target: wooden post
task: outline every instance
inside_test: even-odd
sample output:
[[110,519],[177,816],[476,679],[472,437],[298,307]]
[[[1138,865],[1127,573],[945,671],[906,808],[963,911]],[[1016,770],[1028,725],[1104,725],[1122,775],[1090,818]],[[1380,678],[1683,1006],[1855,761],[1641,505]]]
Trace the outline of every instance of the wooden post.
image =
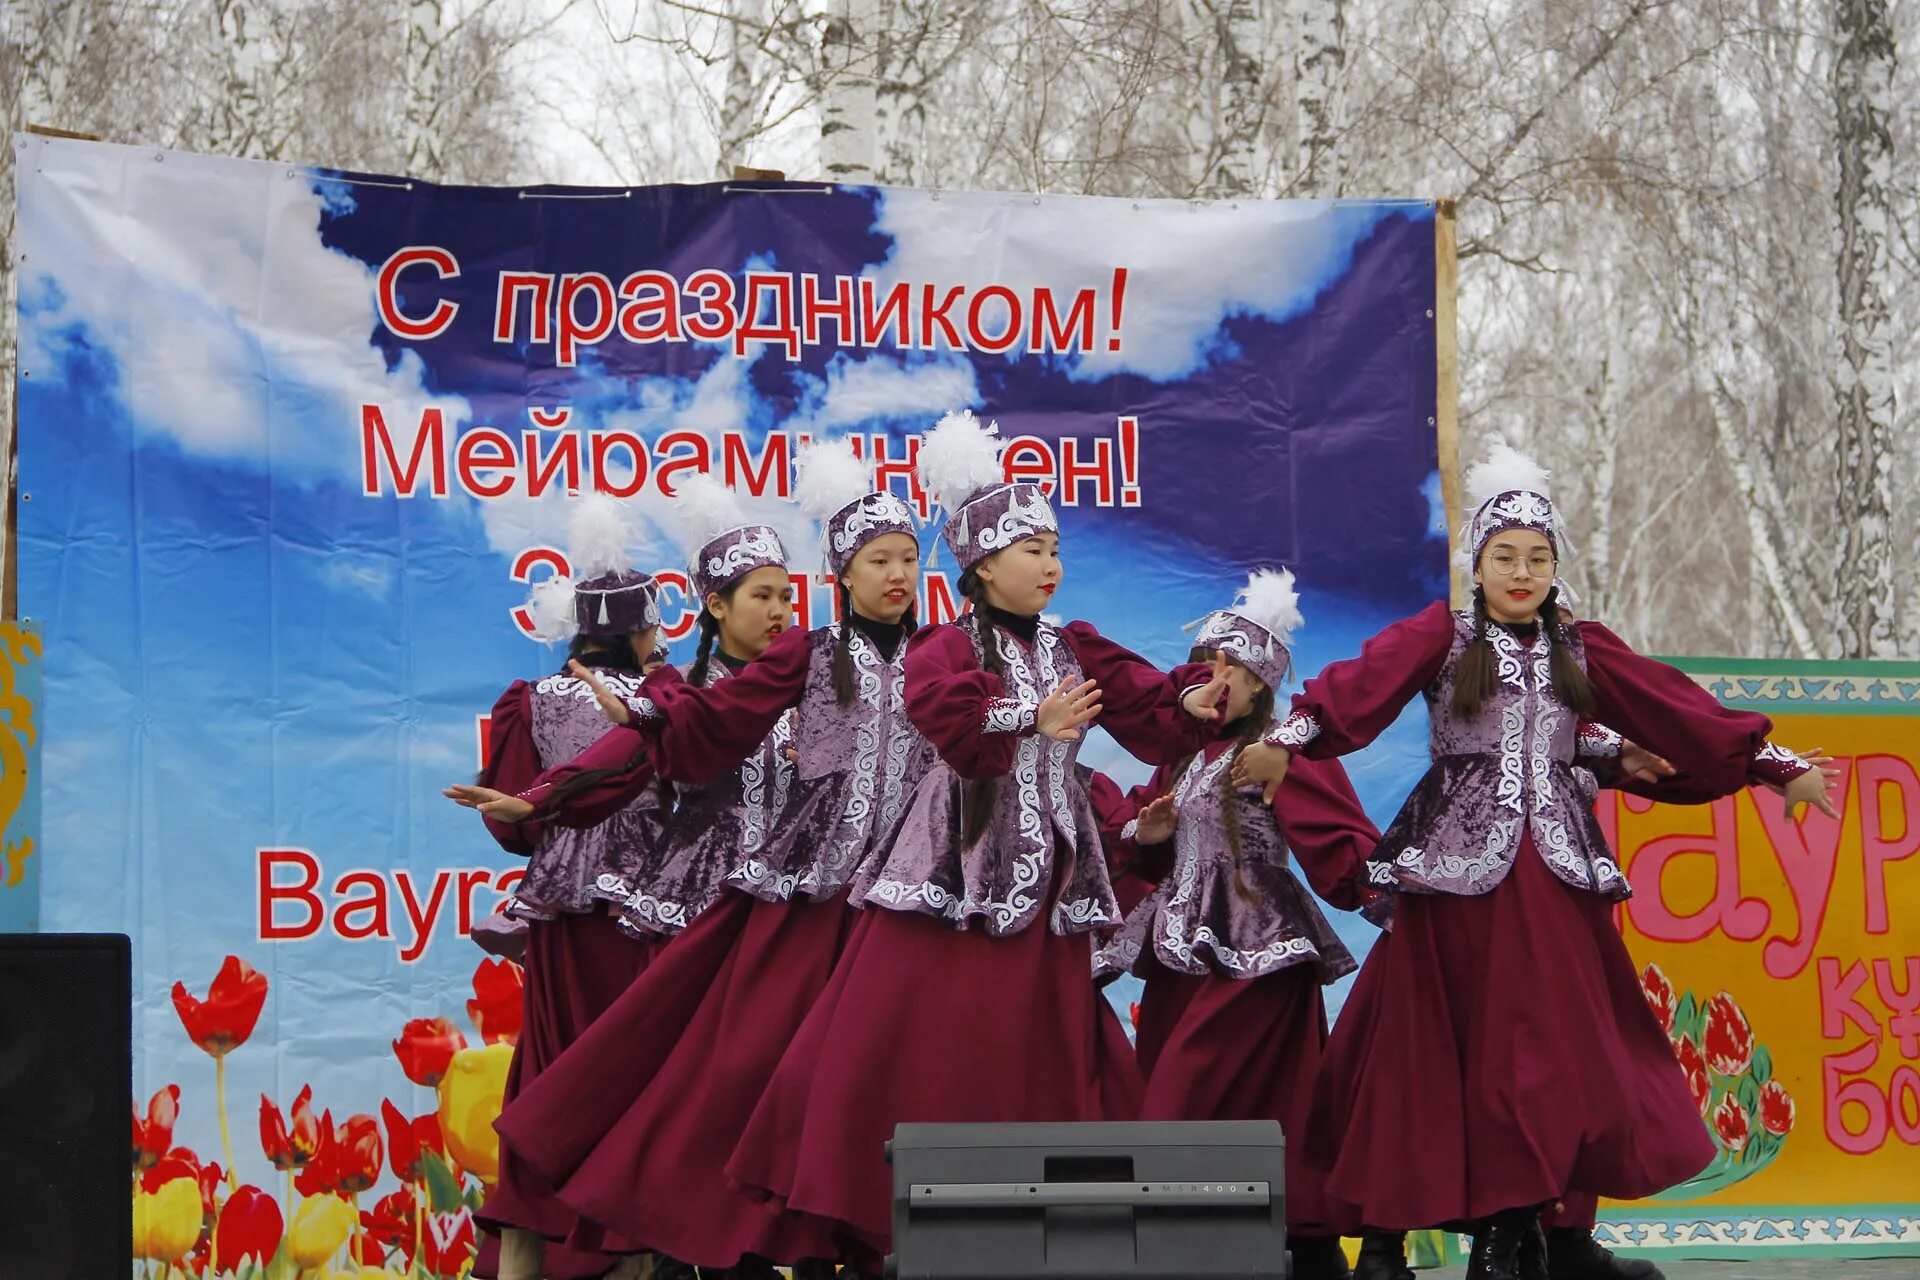
[[1451,198],[1437,201],[1435,224],[1435,326],[1437,387],[1435,424],[1444,513],[1448,535],[1450,595],[1452,605],[1459,609],[1467,604],[1467,579],[1452,569],[1452,556],[1458,549],[1453,544],[1462,519],[1462,481],[1459,433],[1459,376],[1457,334],[1457,264],[1456,204]]
[[778,170],[753,168],[737,164],[733,166],[732,177],[733,181],[750,182],[777,182],[786,180],[785,172]]

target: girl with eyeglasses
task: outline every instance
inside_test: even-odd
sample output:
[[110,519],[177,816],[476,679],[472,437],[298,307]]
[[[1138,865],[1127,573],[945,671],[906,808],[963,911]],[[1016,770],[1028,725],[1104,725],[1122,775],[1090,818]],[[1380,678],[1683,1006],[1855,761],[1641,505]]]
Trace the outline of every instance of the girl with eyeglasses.
[[1707,1165],[1715,1151],[1665,1033],[1648,1008],[1612,911],[1631,891],[1593,815],[1595,766],[1653,783],[1665,777],[1690,797],[1731,794],[1755,782],[1780,787],[1791,811],[1806,803],[1831,814],[1825,772],[1769,741],[1766,718],[1724,708],[1680,671],[1637,654],[1603,626],[1562,617],[1554,573],[1563,536],[1541,469],[1504,445],[1466,477],[1474,513],[1460,541],[1471,557],[1474,605],[1458,614],[1438,603],[1372,637],[1357,658],[1330,665],[1294,698],[1292,713],[1236,760],[1235,780],[1278,787],[1292,759],[1329,760],[1366,746],[1418,695],[1430,713],[1432,763],[1369,859],[1370,883],[1395,895],[1393,923],[1367,957],[1326,1049],[1305,1144],[1345,1229],[1375,1229],[1356,1276],[1384,1280],[1407,1275],[1390,1233],[1443,1224],[1474,1233],[1471,1280],[1615,1280],[1657,1274],[1648,1264],[1613,1258],[1577,1226],[1541,1236],[1538,1211],[1575,1195],[1644,1198],[1682,1181]]

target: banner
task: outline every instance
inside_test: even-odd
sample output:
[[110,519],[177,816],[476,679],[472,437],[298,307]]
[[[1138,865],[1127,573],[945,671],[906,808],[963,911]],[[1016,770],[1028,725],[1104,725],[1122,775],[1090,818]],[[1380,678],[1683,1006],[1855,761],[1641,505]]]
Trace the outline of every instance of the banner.
[[[472,1249],[470,1210],[497,1158],[490,1123],[517,1024],[518,975],[462,938],[512,887],[521,868],[438,791],[476,771],[483,713],[510,680],[554,671],[562,657],[528,640],[519,607],[531,582],[562,568],[567,492],[600,487],[652,520],[679,475],[719,472],[790,538],[803,627],[831,616],[813,529],[785,502],[795,445],[820,432],[853,433],[880,480],[925,510],[909,471],[917,434],[958,406],[1000,422],[1009,477],[1041,481],[1060,508],[1066,576],[1059,607],[1166,665],[1186,655],[1180,624],[1228,601],[1251,567],[1286,564],[1300,575],[1306,619],[1296,662],[1307,673],[1446,591],[1446,543],[1436,462],[1436,210],[1430,202],[1182,203],[773,184],[490,191],[26,136],[15,141],[20,183],[20,603],[45,640],[42,927],[130,932],[136,953],[135,1228],[141,1255],[222,1275],[260,1257],[286,1274],[346,1255],[398,1272],[453,1275]],[[1351,765],[1361,795],[1383,823],[1426,764],[1417,713]],[[635,564],[664,572],[669,637],[691,628],[671,542],[650,523]],[[938,569],[923,582],[922,618],[953,616],[954,584]],[[1129,784],[1146,773],[1101,740],[1086,758]],[[1357,952],[1372,929],[1340,920]]]
[[1619,912],[1648,999],[1667,1027],[1720,1152],[1708,1170],[1652,1203],[1604,1208],[1601,1239],[1616,1246],[1670,1248],[1703,1257],[1920,1255],[1920,914],[1920,663],[1785,663],[1685,660],[1681,664],[1723,702],[1771,716],[1775,740],[1803,753],[1824,747],[1842,769],[1834,797],[1839,822],[1812,811],[1791,822],[1777,797],[1759,790],[1697,808],[1655,805],[1610,791],[1601,795],[1600,818],[1636,891]]

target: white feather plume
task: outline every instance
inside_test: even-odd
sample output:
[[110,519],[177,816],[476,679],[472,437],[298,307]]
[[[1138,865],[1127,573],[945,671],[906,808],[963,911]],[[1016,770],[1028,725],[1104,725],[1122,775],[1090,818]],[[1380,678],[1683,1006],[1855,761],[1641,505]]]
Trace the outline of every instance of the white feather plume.
[[686,553],[691,555],[720,534],[749,523],[737,495],[716,477],[705,473],[696,473],[676,479],[672,523]]
[[533,586],[525,606],[532,623],[532,636],[547,644],[570,642],[578,630],[575,609],[575,592],[572,580],[557,575],[541,581]]
[[949,514],[980,490],[1002,482],[1004,476],[1000,458],[1005,444],[999,439],[997,423],[982,425],[969,408],[945,414],[921,439],[914,464],[920,483],[937,504]]
[[844,438],[830,439],[822,438],[813,441],[799,451],[795,461],[796,472],[794,496],[801,509],[814,520],[826,520],[872,491],[871,474],[868,464],[855,455],[850,441]]
[[1233,608],[1235,612],[1265,628],[1281,645],[1290,647],[1292,635],[1303,622],[1294,575],[1290,570],[1257,569],[1253,572],[1237,596]]
[[581,581],[631,567],[628,552],[632,532],[623,505],[609,495],[595,491],[574,500],[570,516],[568,553],[575,580]]
[[1463,480],[1468,514],[1476,512],[1488,501],[1502,493],[1517,490],[1536,493],[1551,499],[1550,474],[1531,458],[1503,442],[1496,442],[1483,460],[1470,467]]

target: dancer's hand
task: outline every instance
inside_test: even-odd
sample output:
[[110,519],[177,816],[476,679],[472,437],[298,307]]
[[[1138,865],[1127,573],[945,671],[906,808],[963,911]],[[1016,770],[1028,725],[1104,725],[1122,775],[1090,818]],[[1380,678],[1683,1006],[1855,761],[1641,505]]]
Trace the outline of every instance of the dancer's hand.
[[1831,818],[1838,819],[1839,815],[1831,802],[1830,791],[1840,771],[1837,767],[1828,767],[1831,757],[1816,754],[1802,758],[1814,767],[1794,778],[1778,790],[1785,800],[1784,811],[1790,821],[1796,819],[1796,810],[1803,804],[1812,806]]
[[1183,709],[1196,718],[1209,721],[1218,719],[1220,714],[1217,704],[1228,692],[1228,664],[1224,653],[1216,652],[1214,656],[1213,669],[1209,683],[1190,690],[1182,699]]
[[1257,784],[1261,785],[1263,803],[1270,803],[1285,777],[1293,755],[1287,749],[1264,742],[1255,742],[1240,749],[1236,755],[1231,776],[1233,786],[1242,787]]
[[443,795],[463,807],[474,809],[487,817],[500,821],[512,823],[523,821],[534,813],[535,805],[519,797],[490,788],[475,785],[457,784],[443,790]]
[[1036,711],[1035,732],[1055,741],[1075,741],[1081,737],[1080,727],[1093,721],[1101,711],[1101,690],[1093,680],[1084,680],[1076,686],[1063,680],[1058,688],[1043,700]]
[[569,671],[588,685],[592,692],[598,705],[608,720],[617,725],[627,725],[631,718],[630,711],[623,699],[606,686],[594,671],[574,659],[569,659],[567,666]]
[[1654,783],[1677,772],[1674,766],[1664,758],[1629,740],[1622,738],[1619,765],[1626,776],[1650,783]]
[[1173,836],[1177,821],[1177,813],[1172,795],[1167,795],[1154,800],[1142,809],[1136,819],[1136,843],[1144,845],[1163,843]]

